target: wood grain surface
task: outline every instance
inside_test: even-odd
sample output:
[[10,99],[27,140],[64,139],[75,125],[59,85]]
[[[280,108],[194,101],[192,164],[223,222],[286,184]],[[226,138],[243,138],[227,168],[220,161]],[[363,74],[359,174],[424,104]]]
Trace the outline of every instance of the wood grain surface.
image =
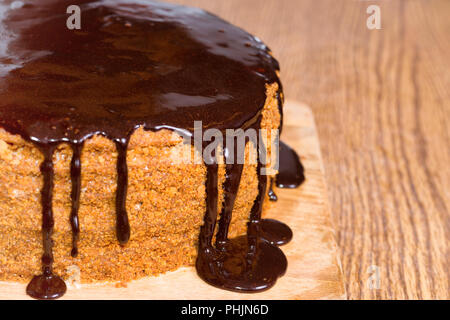
[[[303,101],[311,106],[316,117],[321,144],[332,209],[343,266],[346,290],[350,299],[450,299],[450,125],[450,1],[443,0],[367,1],[345,0],[173,0],[176,2],[199,6],[217,14],[255,34],[267,43],[281,63],[283,80],[287,98]],[[381,7],[381,30],[370,30],[366,27],[367,7],[373,3]],[[369,282],[378,274],[374,270],[379,272],[380,288],[369,288]]]
[[[346,299],[345,290],[336,239],[331,219],[319,143],[312,113],[308,107],[291,101],[286,104],[285,110],[287,117],[282,139],[300,154],[305,168],[306,181],[299,189],[276,189],[279,201],[265,211],[264,216],[268,218],[276,218],[288,224],[294,232],[294,239],[282,249],[288,259],[288,269],[286,274],[278,280],[275,286],[269,290],[261,293],[251,294],[236,293],[217,289],[205,283],[198,277],[194,268],[185,268],[157,277],[152,277],[131,282],[125,287],[116,288],[114,284],[94,285],[82,285],[78,288],[70,286],[62,299],[235,299],[239,300],[254,299]],[[31,299],[25,293],[25,284],[0,282],[0,299]]]

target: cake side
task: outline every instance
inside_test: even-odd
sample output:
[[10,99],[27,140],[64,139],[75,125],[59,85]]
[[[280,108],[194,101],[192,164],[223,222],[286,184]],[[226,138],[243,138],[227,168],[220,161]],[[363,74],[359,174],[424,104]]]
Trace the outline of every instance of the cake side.
[[[116,229],[115,195],[117,186],[117,151],[113,142],[101,136],[96,136],[86,141],[82,152],[81,193],[79,214],[80,228],[79,255],[75,258],[71,258],[72,240],[72,230],[69,220],[71,208],[70,192],[71,188],[70,164],[72,157],[72,150],[66,143],[59,146],[53,157],[55,169],[55,185],[53,203],[55,224],[53,236],[54,271],[65,278],[70,276],[74,266],[80,268],[81,282],[112,281],[127,281],[150,275],[155,275],[194,264],[197,253],[198,236],[205,214],[205,186],[206,166],[202,164],[176,164],[173,160],[174,150],[180,147],[181,137],[168,130],[154,132],[138,129],[132,136],[128,147],[127,158],[129,170],[129,183],[127,197],[127,208],[132,232],[130,240],[124,247],[117,242]],[[0,280],[27,281],[41,270],[42,242],[42,211],[40,199],[43,180],[39,167],[44,158],[36,147],[19,136],[0,130],[0,183],[4,186],[0,191]],[[251,208],[258,193],[258,182],[255,165],[245,164],[230,227],[230,237],[246,234],[247,223]],[[267,86],[267,97],[262,114],[262,129],[277,129],[280,124],[280,118],[277,95],[278,87],[276,83]],[[225,181],[225,165],[219,165],[219,186]],[[223,187],[219,187],[219,198],[223,200]],[[246,155],[256,150],[248,146]],[[197,152],[194,147],[185,145],[184,148],[192,148],[192,152]],[[219,212],[223,203],[219,200]],[[270,143],[266,143],[270,153]]]
[[[283,96],[278,63],[266,45],[256,37],[203,10],[150,0],[138,3],[134,0],[82,0],[79,7],[83,17],[82,31],[67,27],[65,14],[69,0],[46,0],[41,3],[9,8],[0,22],[6,31],[0,35],[6,42],[6,51],[2,52],[0,71],[5,76],[0,79],[0,127],[19,138],[3,134],[5,199],[3,223],[5,234],[5,257],[2,263],[10,269],[8,273],[24,278],[34,274],[26,289],[27,294],[38,299],[54,299],[63,296],[68,288],[60,276],[74,271],[85,281],[117,280],[125,281],[149,274],[157,274],[193,262],[197,245],[196,271],[199,277],[211,285],[227,290],[253,292],[269,289],[287,270],[287,258],[278,247],[292,239],[292,230],[282,222],[261,218],[268,182],[265,151],[273,144],[258,141],[259,130],[281,128]],[[179,163],[175,154],[182,150],[202,153],[197,165]],[[243,167],[239,154],[243,151],[242,138],[249,142],[246,155],[256,161]],[[297,164],[298,158],[291,152],[286,154],[289,163]],[[14,269],[15,262],[22,262],[18,270]],[[37,271],[40,253],[41,273]],[[237,134],[228,130],[246,130]],[[196,134],[201,128],[205,136]],[[274,140],[277,132],[267,139]]]

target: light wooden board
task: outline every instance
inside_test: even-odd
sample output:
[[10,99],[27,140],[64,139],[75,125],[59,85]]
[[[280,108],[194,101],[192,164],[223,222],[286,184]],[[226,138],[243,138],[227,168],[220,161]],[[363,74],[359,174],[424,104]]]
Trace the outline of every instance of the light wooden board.
[[[288,269],[286,275],[278,280],[277,284],[270,290],[255,294],[240,294],[217,289],[203,282],[197,276],[194,268],[185,268],[157,277],[147,278],[129,283],[126,288],[116,288],[113,284],[95,285],[83,285],[79,288],[69,287],[64,299],[237,299],[241,300],[252,299],[345,299],[345,294],[334,230],[332,226],[318,138],[312,113],[307,106],[290,101],[286,104],[284,130],[281,138],[298,152],[305,167],[306,181],[299,189],[290,190],[282,189],[275,190],[280,200],[267,212],[266,217],[275,218],[288,224],[294,231],[293,241],[282,248],[288,258]],[[25,294],[25,286],[21,284],[2,282],[0,286],[0,299],[19,299],[28,298]]]

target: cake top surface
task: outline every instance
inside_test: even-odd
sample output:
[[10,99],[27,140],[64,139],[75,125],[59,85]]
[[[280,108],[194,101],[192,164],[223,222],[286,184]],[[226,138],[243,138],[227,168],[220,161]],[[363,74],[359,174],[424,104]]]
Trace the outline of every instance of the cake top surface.
[[202,121],[203,128],[246,128],[258,117],[265,103],[265,84],[279,81],[277,76],[278,64],[268,49],[259,39],[211,14],[199,9],[152,1],[126,0],[79,0],[75,3],[81,7],[81,29],[69,30],[65,23],[70,15],[65,11],[74,1],[60,0],[41,0],[32,2],[27,0],[22,7],[11,5],[12,1],[5,1],[0,10],[0,126],[15,134],[20,134],[27,139],[39,143],[81,142],[95,134],[102,134],[112,139],[119,140],[129,136],[139,125],[151,131],[165,128],[192,132],[195,121]]

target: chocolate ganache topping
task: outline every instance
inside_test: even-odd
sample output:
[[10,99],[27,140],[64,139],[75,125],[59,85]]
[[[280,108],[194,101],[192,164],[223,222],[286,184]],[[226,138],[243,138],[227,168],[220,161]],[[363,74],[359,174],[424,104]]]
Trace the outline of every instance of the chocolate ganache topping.
[[[76,256],[80,228],[78,218],[82,164],[80,158],[84,141],[99,133],[115,142],[118,152],[118,185],[116,197],[116,231],[119,244],[126,245],[131,233],[126,210],[128,175],[126,156],[130,136],[139,127],[154,131],[167,129],[192,136],[195,121],[202,121],[204,129],[259,129],[266,97],[266,83],[279,83],[278,97],[280,113],[283,105],[282,88],[277,73],[279,66],[267,47],[259,39],[211,14],[199,9],[152,1],[124,0],[113,1],[75,0],[24,1],[23,6],[11,6],[12,1],[4,1],[0,13],[2,20],[0,34],[0,127],[35,144],[45,156],[40,169],[44,178],[42,196],[43,274],[33,278],[26,291],[34,298],[53,299],[62,296],[66,290],[65,282],[53,272],[52,233],[54,225],[52,207],[54,169],[51,156],[59,143],[69,143],[73,149],[71,168],[72,190],[72,210],[69,218],[73,233],[72,255]],[[259,194],[251,211],[247,236],[228,240],[228,229],[243,167],[239,164],[226,166],[225,198],[222,212],[218,213],[218,164],[209,164],[207,168],[206,187],[207,195],[204,225],[201,229],[196,267],[200,277],[212,285],[225,289],[244,292],[260,291],[271,287],[286,270],[288,260],[277,246],[289,241],[293,234],[288,227],[276,220],[261,220],[262,203],[267,192],[267,177],[259,174],[263,166],[258,164]],[[81,7],[81,30],[70,30],[66,27],[67,7],[74,4]],[[217,219],[219,227],[215,245],[212,241]],[[292,150],[290,157],[296,157]]]

